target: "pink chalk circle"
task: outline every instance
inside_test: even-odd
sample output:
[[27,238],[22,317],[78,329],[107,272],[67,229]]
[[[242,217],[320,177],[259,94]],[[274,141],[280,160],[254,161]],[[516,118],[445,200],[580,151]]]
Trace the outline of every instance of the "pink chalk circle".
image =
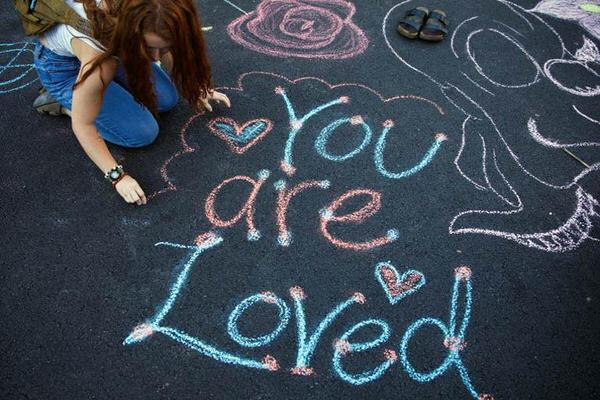
[[296,367],[291,369],[291,373],[294,375],[303,376],[310,376],[314,374],[314,372],[313,368],[307,367]]
[[289,292],[292,298],[298,300],[302,300],[306,298],[305,294],[302,288],[298,286],[295,286],[291,288],[290,287]]
[[444,133],[439,133],[435,135],[435,140],[439,142],[445,141],[449,139],[448,138]]
[[275,371],[279,370],[279,366],[277,361],[274,357],[270,355],[266,355],[262,360],[262,364],[265,365],[266,369],[267,369],[271,371]]
[[366,298],[363,293],[357,292],[355,293],[354,293],[352,297],[356,303],[363,304],[366,302]]
[[134,329],[130,336],[136,341],[141,341],[152,335],[154,332],[153,327],[149,324],[145,323],[137,326]]
[[256,52],[278,57],[293,57],[323,59],[342,59],[351,58],[363,52],[368,47],[368,40],[364,33],[352,20],[356,7],[350,2],[343,0],[263,0],[253,12],[241,16],[230,23],[228,27],[228,33],[233,41]]
[[389,360],[393,362],[397,361],[398,357],[397,352],[391,349],[388,349],[384,350],[384,355],[385,359]]
[[209,232],[202,234],[198,235],[196,239],[195,238],[195,243],[198,247],[202,247],[201,246],[209,241],[213,240],[216,238],[216,234],[213,232]]
[[364,121],[364,119],[359,115],[355,115],[357,116],[353,116],[350,121],[352,125],[358,125],[363,123]]
[[334,343],[334,347],[335,351],[341,355],[345,355],[349,353],[351,348],[351,347],[350,343],[346,340],[337,339]]
[[389,120],[389,119],[385,121],[384,120],[383,126],[386,128],[390,128],[394,126],[394,124],[393,120]]
[[277,302],[277,298],[275,294],[273,292],[265,291],[266,292],[261,292],[261,294],[262,298],[265,303],[274,304]]
[[296,170],[296,168],[289,164],[284,161],[281,161],[280,166],[281,170],[287,175],[289,176],[293,176],[295,174]]
[[444,346],[450,350],[453,351],[462,351],[466,347],[466,343],[463,339],[456,337],[446,337],[444,340]]
[[466,281],[470,279],[472,273],[471,269],[467,266],[460,266],[455,269],[455,276],[459,279],[463,281]]

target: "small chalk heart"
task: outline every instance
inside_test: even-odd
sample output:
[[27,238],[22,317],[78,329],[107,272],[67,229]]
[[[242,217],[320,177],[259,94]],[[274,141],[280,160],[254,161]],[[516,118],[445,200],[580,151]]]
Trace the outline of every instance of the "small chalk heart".
[[426,283],[424,275],[420,272],[415,270],[408,270],[401,275],[398,272],[394,266],[389,262],[383,262],[376,265],[375,276],[382,286],[391,304],[395,304],[402,299],[415,292]]
[[272,129],[273,125],[271,121],[263,118],[251,120],[241,125],[229,118],[215,118],[209,121],[208,126],[209,130],[218,137],[225,141],[228,145],[231,151],[237,154],[242,154],[252,147],[265,137]]

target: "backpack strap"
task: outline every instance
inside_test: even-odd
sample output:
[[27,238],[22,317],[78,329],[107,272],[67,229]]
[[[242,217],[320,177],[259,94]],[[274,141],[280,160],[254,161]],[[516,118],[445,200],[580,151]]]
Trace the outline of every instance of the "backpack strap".
[[60,23],[69,25],[81,32],[87,35],[91,35],[91,27],[88,21],[83,18],[62,0],[14,0],[15,8],[19,14],[21,19],[25,34],[29,36],[42,34],[56,24]]

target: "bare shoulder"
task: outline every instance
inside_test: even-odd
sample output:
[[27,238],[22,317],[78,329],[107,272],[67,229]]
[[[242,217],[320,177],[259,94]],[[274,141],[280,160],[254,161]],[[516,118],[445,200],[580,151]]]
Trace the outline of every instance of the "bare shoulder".
[[[82,64],[82,69],[85,64],[90,62],[103,53],[86,42],[86,41],[76,37],[71,39],[71,45],[74,53],[76,57],[80,60]],[[111,80],[115,73],[119,62],[115,59],[111,58],[103,62],[102,69],[109,73]],[[102,73],[105,75],[105,72]]]

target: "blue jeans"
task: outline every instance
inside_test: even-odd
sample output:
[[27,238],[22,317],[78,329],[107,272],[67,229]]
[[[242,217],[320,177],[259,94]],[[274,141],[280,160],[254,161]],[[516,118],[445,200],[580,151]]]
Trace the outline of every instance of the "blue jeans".
[[[153,142],[158,134],[159,128],[156,120],[148,109],[137,102],[133,96],[129,93],[124,69],[120,65],[114,79],[109,84],[104,94],[101,109],[96,119],[95,124],[100,134],[107,141],[125,147],[143,147]],[[34,54],[34,63],[41,82],[50,94],[64,107],[70,110],[72,106],[73,87],[80,69],[80,61],[75,57],[61,56],[51,51],[36,40]],[[152,78],[159,113],[174,108],[178,101],[178,93],[169,75],[157,64],[152,63]]]

